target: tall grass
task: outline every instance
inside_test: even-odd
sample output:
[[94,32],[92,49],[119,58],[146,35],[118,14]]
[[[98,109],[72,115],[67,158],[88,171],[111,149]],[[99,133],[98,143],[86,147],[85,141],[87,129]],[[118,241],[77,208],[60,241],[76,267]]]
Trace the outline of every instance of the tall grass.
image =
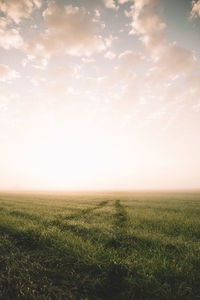
[[200,193],[196,192],[123,192],[97,192],[95,193],[73,193],[63,194],[49,193],[0,194],[0,299],[4,300],[23,299],[37,299],[112,300],[146,300],[150,299],[175,300],[195,300],[200,299],[200,218]]

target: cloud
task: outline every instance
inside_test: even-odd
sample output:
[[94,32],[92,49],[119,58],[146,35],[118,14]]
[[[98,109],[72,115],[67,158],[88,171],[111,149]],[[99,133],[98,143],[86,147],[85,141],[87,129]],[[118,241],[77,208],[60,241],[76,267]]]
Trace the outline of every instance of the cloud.
[[200,0],[197,1],[193,0],[192,3],[192,9],[190,15],[191,18],[195,18],[200,17]]
[[46,69],[48,64],[48,60],[46,58],[42,58],[36,62],[33,66],[35,69],[45,70]]
[[9,81],[11,80],[19,77],[19,73],[14,70],[10,69],[7,65],[0,64],[0,81],[4,82]]
[[41,8],[42,6],[42,0],[33,0],[33,2],[37,8]]
[[29,18],[34,8],[40,8],[42,5],[42,1],[40,0],[0,0],[0,11],[17,24],[19,24],[22,20],[24,18]]
[[119,57],[120,63],[126,66],[126,67],[132,65],[130,66],[135,65],[141,62],[142,61],[142,57],[140,53],[135,52],[131,50],[127,50],[123,52],[119,55]]
[[5,29],[9,23],[8,20],[4,17],[0,17],[0,27],[1,29]]
[[162,50],[166,43],[165,38],[165,32],[166,24],[162,20],[157,14],[158,3],[161,1],[157,0],[135,0],[133,5],[131,6],[131,10],[126,12],[127,17],[133,18],[130,24],[131,29],[129,34],[135,34],[140,36],[140,40],[143,42],[146,47],[154,56],[159,54]]
[[193,51],[189,50],[177,45],[176,43],[172,43],[174,44],[168,46],[165,51],[163,56],[158,60],[157,65],[162,68],[165,68],[169,74],[170,77],[174,77],[183,75],[185,76],[189,74],[194,71],[195,71],[197,60]]
[[196,70],[197,66],[197,60],[193,51],[185,49],[186,48],[181,47],[176,44],[172,44],[167,47],[163,53],[163,55],[159,57],[159,59],[155,62],[153,67],[149,70],[147,76],[149,84],[154,87],[158,86],[162,83],[166,84],[168,81],[177,79],[184,76],[185,77],[189,76],[192,72]]
[[192,74],[192,75],[188,77],[187,82],[186,80],[184,87],[185,85],[185,98],[186,102],[187,102],[191,104],[199,105],[200,103],[200,84],[199,86],[200,79],[200,75],[198,74]]
[[130,83],[129,81],[129,84],[123,86],[121,93],[120,93],[118,101],[116,101],[115,106],[115,107],[120,114],[122,113],[123,114],[128,113],[132,114],[135,109],[136,112],[136,107],[139,101],[141,94],[142,90],[140,89],[139,88],[139,84],[138,79],[136,76],[133,80],[133,77]]
[[114,0],[104,0],[105,7],[113,9],[118,9],[118,7],[115,2]]
[[0,29],[0,47],[4,48],[4,49],[8,50],[12,48],[20,49],[23,44],[23,40],[19,33],[16,29],[4,30]]
[[107,51],[104,56],[106,58],[111,60],[115,58],[116,56],[116,54],[112,51]]
[[48,59],[39,57],[36,57],[32,55],[27,55],[27,57],[26,58],[22,60],[22,66],[25,67],[29,64],[31,64],[33,68],[41,70],[46,70],[46,69],[48,65]]
[[199,86],[200,79],[200,75],[198,74],[199,75],[193,74],[195,75],[192,75],[188,78],[187,83],[187,88],[190,88],[188,89],[192,92],[190,93],[196,93],[197,91],[200,95],[200,84]]
[[133,51],[131,50],[127,50],[125,51],[119,55],[119,64],[117,68],[116,68],[119,78],[123,80],[124,79],[130,79],[134,76],[133,71],[134,67],[135,67],[142,62],[143,58],[141,54]]
[[159,2],[158,0],[135,0],[133,5],[129,14],[133,19],[133,22],[131,23],[132,27],[132,33],[141,34],[148,34],[150,35],[163,30],[165,27],[165,25],[159,17],[156,12],[157,7]]
[[159,4],[160,6],[160,0],[135,0],[129,12],[125,14],[132,19],[130,25],[131,27],[130,34],[138,35],[145,47],[148,54],[151,56],[152,66],[147,72],[147,86],[153,88],[159,89],[160,87],[170,83],[170,82],[181,77],[185,78],[197,69],[197,60],[193,51],[187,49],[180,46],[175,43],[168,43],[166,37],[166,25],[158,14]]
[[123,4],[128,2],[132,2],[134,0],[118,0],[119,5],[120,4]]
[[128,2],[133,2],[133,0],[117,0],[119,1],[115,0],[104,0],[105,7],[112,9],[117,10],[119,9],[119,5],[118,4],[122,5]]
[[8,28],[9,22],[6,18],[2,17],[0,19],[0,47],[4,48],[4,49],[8,50],[12,48],[16,48],[17,49],[21,48],[23,44],[23,40],[21,36],[20,35],[18,30],[14,28]]
[[81,60],[84,64],[93,63],[97,61],[94,59],[94,58],[82,57]]
[[46,78],[41,77],[39,78],[31,78],[31,80],[30,80],[33,85],[37,87],[41,85],[44,85],[45,81],[46,83]]
[[60,78],[75,78],[79,76],[78,74],[81,68],[81,66],[77,64],[63,64],[62,66],[58,67],[49,74],[55,79]]
[[94,12],[88,12],[84,7],[74,7],[70,5],[66,6],[53,1],[49,1],[47,9],[43,12],[46,28],[47,28],[44,34],[38,35],[35,40],[30,40],[26,46],[26,51],[35,55],[47,56],[67,54],[78,56],[83,55],[88,56],[103,51],[107,47],[103,38],[99,33],[101,25],[99,19],[99,15]]

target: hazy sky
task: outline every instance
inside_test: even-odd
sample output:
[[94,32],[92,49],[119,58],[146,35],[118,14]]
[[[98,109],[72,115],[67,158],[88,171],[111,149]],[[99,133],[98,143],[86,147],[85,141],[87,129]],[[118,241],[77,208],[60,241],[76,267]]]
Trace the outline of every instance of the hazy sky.
[[63,0],[0,0],[0,189],[149,189],[200,188],[200,1],[179,0]]

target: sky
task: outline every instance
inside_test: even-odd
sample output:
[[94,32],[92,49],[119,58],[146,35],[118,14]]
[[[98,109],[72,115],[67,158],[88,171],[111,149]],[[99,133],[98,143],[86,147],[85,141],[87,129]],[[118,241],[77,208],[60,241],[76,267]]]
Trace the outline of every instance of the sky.
[[200,10],[200,0],[40,0],[0,0],[0,189],[14,190],[19,189],[51,189],[56,190],[89,189],[200,189]]

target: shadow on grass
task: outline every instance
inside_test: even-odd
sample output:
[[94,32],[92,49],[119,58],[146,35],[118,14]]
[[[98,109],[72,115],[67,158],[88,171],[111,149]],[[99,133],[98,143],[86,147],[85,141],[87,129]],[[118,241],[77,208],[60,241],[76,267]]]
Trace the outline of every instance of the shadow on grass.
[[48,247],[52,246],[52,238],[46,236],[45,238],[38,232],[32,229],[20,230],[16,228],[10,227],[8,227],[4,225],[0,225],[0,234],[7,234],[12,241],[16,247],[33,250],[38,249],[44,249]]
[[[19,299],[89,299],[93,300],[98,299],[112,300],[135,299],[134,295],[137,288],[129,281],[130,277],[137,276],[137,272],[133,273],[129,266],[125,264],[111,260],[108,256],[105,261],[100,263],[87,257],[87,255],[79,256],[77,247],[72,247],[66,244],[63,248],[57,247],[54,243],[50,246],[46,239],[36,237],[27,232],[18,232],[7,229],[5,234],[8,240],[14,242],[11,251],[4,256],[4,261],[0,263],[3,277],[0,281],[0,298],[8,300]],[[2,229],[5,233],[5,228]]]
[[34,215],[29,213],[20,211],[18,210],[13,210],[15,211],[11,211],[10,210],[9,215],[16,217],[23,218],[29,220],[40,222],[41,220],[41,216]]

